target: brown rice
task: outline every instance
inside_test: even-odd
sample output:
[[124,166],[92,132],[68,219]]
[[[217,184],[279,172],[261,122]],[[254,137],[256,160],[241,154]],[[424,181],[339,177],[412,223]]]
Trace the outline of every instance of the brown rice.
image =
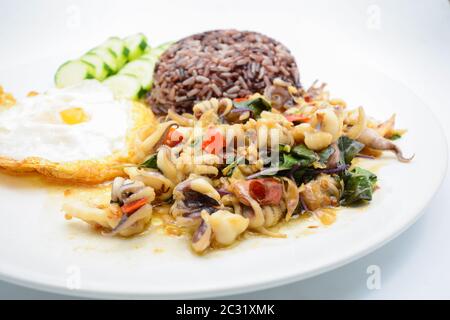
[[162,56],[155,69],[153,89],[147,99],[156,114],[165,114],[169,108],[173,108],[178,112],[191,112],[194,104],[198,101],[224,97],[231,99],[245,97],[256,92],[263,93],[266,86],[270,85],[275,78],[279,78],[290,83],[295,86],[300,87],[299,75],[295,59],[284,45],[264,35],[254,32],[231,30],[216,30],[193,35],[180,40],[170,47]]

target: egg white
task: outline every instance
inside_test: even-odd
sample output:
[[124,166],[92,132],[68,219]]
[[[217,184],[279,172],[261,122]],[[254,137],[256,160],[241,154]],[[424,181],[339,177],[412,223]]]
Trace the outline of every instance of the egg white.
[[[0,113],[0,167],[11,171],[20,172],[35,171],[58,179],[71,180],[79,182],[101,182],[112,178],[122,173],[121,168],[117,169],[117,164],[128,162],[132,162],[133,143],[135,139],[129,135],[137,134],[139,127],[150,124],[155,120],[150,110],[141,104],[132,101],[115,99],[111,91],[100,83],[94,80],[86,80],[79,85],[62,89],[51,89],[45,93],[19,100],[16,105]],[[87,116],[86,120],[77,124],[68,124],[63,121],[60,112],[73,108],[81,108]]]

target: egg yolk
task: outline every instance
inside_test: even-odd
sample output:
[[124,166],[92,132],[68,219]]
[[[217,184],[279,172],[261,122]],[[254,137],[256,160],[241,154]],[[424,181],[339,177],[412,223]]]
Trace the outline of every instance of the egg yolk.
[[27,97],[33,97],[39,95],[39,93],[35,91],[30,91],[27,95]]
[[60,115],[64,123],[65,123],[69,125],[73,125],[82,123],[88,120],[88,116],[87,115],[83,109],[78,107],[74,107],[76,108],[72,108],[64,110],[60,112]]

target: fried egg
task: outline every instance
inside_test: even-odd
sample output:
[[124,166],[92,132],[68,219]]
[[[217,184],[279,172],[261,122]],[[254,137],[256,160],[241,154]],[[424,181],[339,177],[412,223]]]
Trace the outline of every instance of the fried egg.
[[123,175],[123,163],[133,163],[136,146],[136,138],[141,128],[147,127],[156,121],[151,111],[144,105],[133,101],[115,99],[112,92],[106,87],[95,80],[87,80],[78,85],[62,89],[51,89],[45,93],[27,97],[18,101],[16,105],[0,113],[0,168],[12,172],[35,172],[60,180],[85,183],[98,183],[110,180],[119,175]]

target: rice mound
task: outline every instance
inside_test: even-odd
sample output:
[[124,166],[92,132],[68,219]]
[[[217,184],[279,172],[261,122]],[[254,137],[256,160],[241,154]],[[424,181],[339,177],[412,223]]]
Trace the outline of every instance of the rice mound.
[[256,92],[263,93],[265,88],[271,85],[275,78],[279,78],[295,86],[300,87],[299,72],[294,58],[286,47],[277,41],[262,34],[254,32],[233,30],[215,30],[192,35],[182,39],[172,45],[161,57],[155,68],[153,89],[146,100],[156,114],[165,114],[169,108],[173,108],[179,113],[192,111],[192,107],[196,102],[209,99],[213,97],[242,98]]

